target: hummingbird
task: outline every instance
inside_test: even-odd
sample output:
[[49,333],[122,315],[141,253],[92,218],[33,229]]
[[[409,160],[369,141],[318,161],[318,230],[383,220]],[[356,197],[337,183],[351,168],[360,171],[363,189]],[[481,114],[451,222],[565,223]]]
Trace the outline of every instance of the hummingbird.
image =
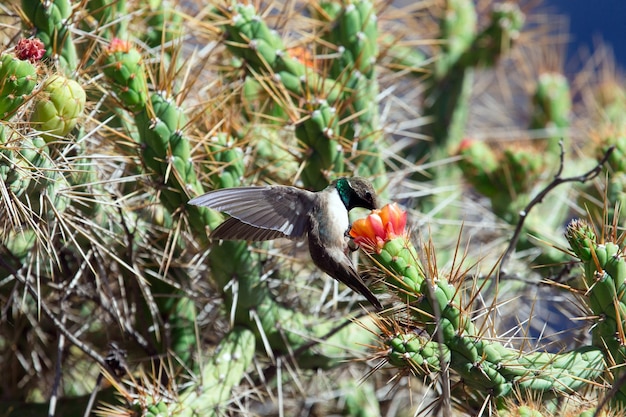
[[348,212],[357,206],[372,210],[377,208],[377,197],[373,186],[369,181],[361,177],[342,177],[335,180],[324,190],[313,192],[291,186],[274,185],[239,187],[215,190],[190,200],[189,204],[208,207],[226,213],[231,216],[212,231],[210,237],[214,239],[229,240],[263,241],[279,238],[286,238],[294,240],[307,238],[311,258],[316,266],[333,278],[341,282],[362,295],[378,310],[382,310],[382,306],[360,277],[348,255],[349,250],[347,232],[350,226]]

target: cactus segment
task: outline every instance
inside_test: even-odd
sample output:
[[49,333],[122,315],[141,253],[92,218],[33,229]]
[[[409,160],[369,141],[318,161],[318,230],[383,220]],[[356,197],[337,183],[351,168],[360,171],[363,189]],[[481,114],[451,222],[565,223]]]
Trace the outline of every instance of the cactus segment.
[[103,68],[104,73],[113,89],[113,90],[125,107],[134,113],[141,111],[146,105],[148,101],[147,83],[143,61],[140,52],[129,43],[118,38],[114,38],[111,42],[105,53],[105,64]]
[[10,54],[4,54],[0,56],[0,120],[6,120],[23,104],[25,100],[33,91],[37,82],[37,70],[34,64],[27,60],[22,60]]
[[[489,340],[483,337],[462,302],[463,289],[451,284],[442,274],[432,278],[426,275],[418,259],[416,251],[405,235],[402,211],[391,205],[375,211],[366,218],[355,221],[350,232],[355,242],[380,264],[390,288],[408,307],[412,327],[425,329],[426,336],[396,334],[384,342],[389,348],[385,355],[390,364],[427,376],[445,367],[443,359],[460,375],[466,384],[486,391],[494,397],[504,397],[520,390],[536,393],[552,398],[585,387],[588,381],[598,378],[605,372],[603,350],[596,347],[587,347],[557,354],[543,352],[523,353],[516,349],[506,347],[496,340]],[[626,308],[617,311],[612,303],[616,298],[615,281],[606,272],[601,279],[593,281],[597,288],[590,288],[591,299],[601,307],[607,323],[614,323],[622,317],[626,318]],[[609,266],[609,271],[626,271],[626,265],[620,265],[619,248],[611,243],[594,248],[596,253],[593,257],[598,268]],[[588,245],[589,229],[581,228],[568,233],[582,239],[582,245]],[[414,271],[418,274],[408,279],[407,271]],[[408,281],[420,285],[407,286]],[[617,313],[607,313],[612,307]],[[415,265],[414,270],[407,265]]]

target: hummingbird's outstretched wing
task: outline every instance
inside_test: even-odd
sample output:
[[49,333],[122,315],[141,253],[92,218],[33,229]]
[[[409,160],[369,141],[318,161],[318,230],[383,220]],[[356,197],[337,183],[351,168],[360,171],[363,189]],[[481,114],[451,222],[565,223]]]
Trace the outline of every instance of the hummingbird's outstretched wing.
[[309,220],[307,213],[314,203],[315,199],[315,193],[288,186],[265,186],[263,187],[243,187],[215,190],[193,199],[188,203],[193,205],[204,206],[227,213],[231,216],[211,233],[211,237],[215,239],[260,241],[284,237],[294,239],[301,237],[306,233]]

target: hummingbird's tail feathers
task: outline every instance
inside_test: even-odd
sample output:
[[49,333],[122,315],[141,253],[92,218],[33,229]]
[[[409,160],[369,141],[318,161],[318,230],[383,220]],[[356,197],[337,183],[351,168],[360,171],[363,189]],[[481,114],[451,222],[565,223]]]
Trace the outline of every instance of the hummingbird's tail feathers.
[[352,277],[349,281],[347,280],[345,281],[339,277],[336,277],[353,290],[361,294],[375,307],[378,312],[384,309],[381,304],[377,298],[369,289],[365,284],[358,274],[354,273],[356,274],[356,278]]
[[324,265],[320,264],[314,259],[314,261],[321,269],[332,277],[343,283],[354,291],[362,295],[375,307],[377,311],[381,311],[383,308],[379,301],[366,285],[360,276],[353,267],[351,262],[347,256],[345,258],[345,263],[341,262],[333,266],[332,263],[338,261],[331,257],[325,259]]

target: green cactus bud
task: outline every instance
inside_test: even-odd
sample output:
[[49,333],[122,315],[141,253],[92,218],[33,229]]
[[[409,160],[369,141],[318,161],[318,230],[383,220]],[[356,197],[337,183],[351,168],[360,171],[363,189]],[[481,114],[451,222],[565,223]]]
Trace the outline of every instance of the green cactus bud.
[[576,255],[581,261],[586,262],[590,261],[592,259],[591,246],[596,239],[595,233],[590,225],[583,220],[575,219],[567,226],[566,237],[570,246]]
[[513,188],[509,192],[513,195],[527,194],[536,184],[543,168],[542,156],[531,150],[507,148],[504,153],[501,167],[503,176],[502,180],[509,184],[509,188]]
[[41,93],[37,96],[37,100],[30,120],[34,128],[42,132],[42,136],[47,142],[64,137],[76,126],[84,110],[86,98],[85,90],[76,82],[58,75],[47,80]]

